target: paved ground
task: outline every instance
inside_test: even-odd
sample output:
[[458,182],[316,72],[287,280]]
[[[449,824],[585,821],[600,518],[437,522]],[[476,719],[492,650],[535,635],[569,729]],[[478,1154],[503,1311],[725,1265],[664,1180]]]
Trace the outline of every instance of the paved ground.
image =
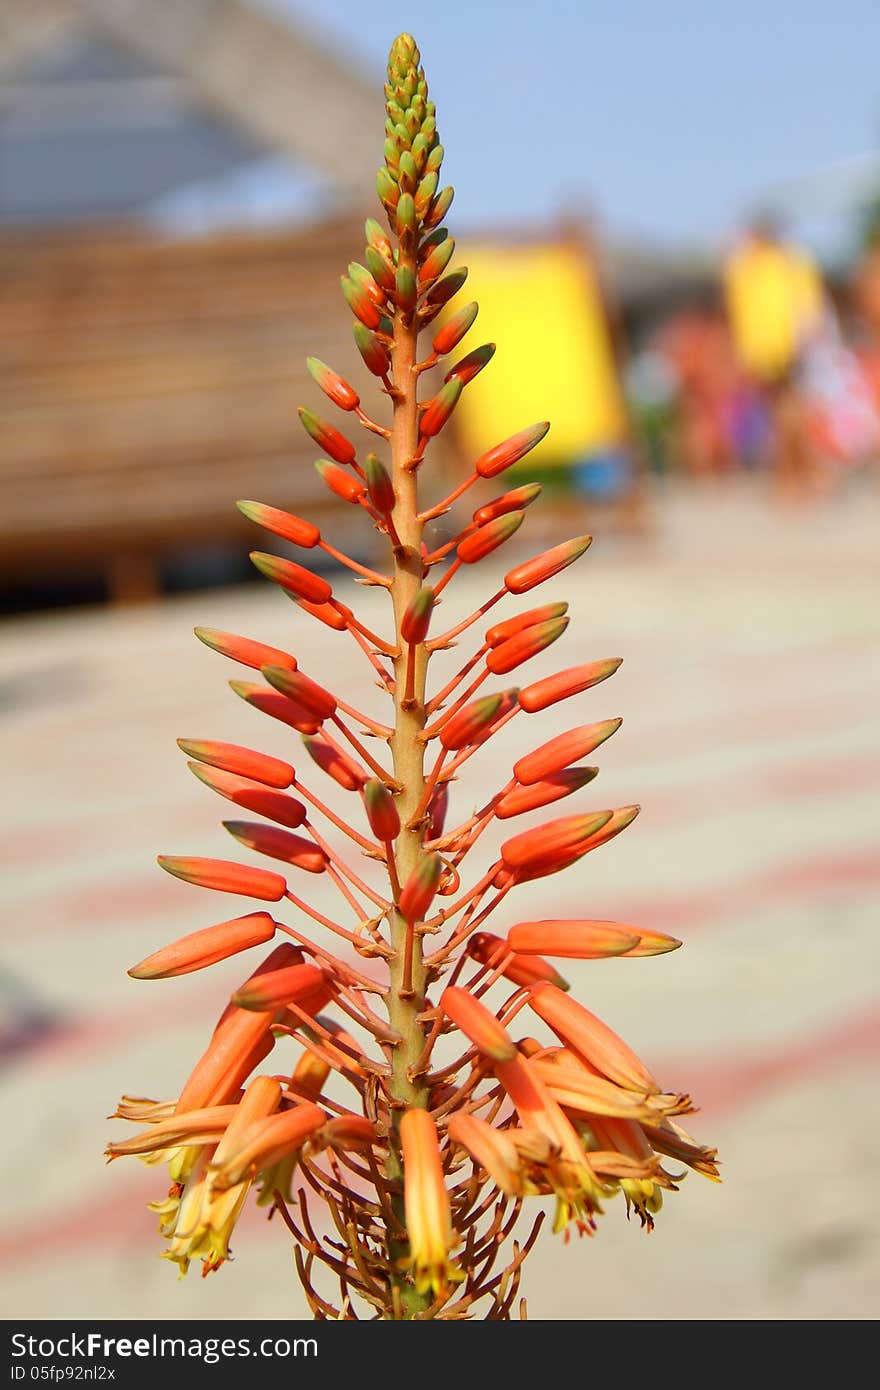
[[[603,772],[588,805],[643,803],[636,826],[575,870],[522,892],[516,915],[603,915],[672,931],[684,938],[685,950],[656,960],[602,962],[568,971],[581,998],[626,1036],[670,1088],[691,1090],[701,1107],[690,1128],[722,1151],[724,1185],[689,1177],[647,1239],[611,1202],[596,1239],[564,1245],[548,1236],[532,1257],[525,1282],[531,1317],[549,1319],[874,1319],[879,1311],[880,1235],[874,1193],[880,1180],[880,1140],[875,1089],[880,1050],[878,971],[880,696],[877,494],[866,487],[812,510],[780,512],[748,490],[661,498],[654,537],[637,545],[598,533],[592,553],[545,591],[571,600],[574,622],[560,645],[533,672],[611,654],[626,658],[615,680],[581,697],[570,722],[623,714],[624,726],[598,757]],[[352,643],[309,624],[267,586],[190,595],[148,610],[67,613],[7,622],[0,643],[5,891],[2,952],[7,1055],[2,1084],[4,1166],[1,1301],[5,1317],[197,1317],[303,1315],[284,1234],[258,1217],[242,1225],[234,1263],[209,1280],[175,1281],[143,1204],[156,1193],[156,1174],[135,1163],[102,1164],[109,1112],[121,1092],[174,1095],[241,966],[154,985],[132,983],[124,969],[163,942],[220,918],[222,910],[152,866],[155,852],[222,855],[230,849],[209,794],[187,775],[175,736],[225,737],[284,753],[285,735],[232,697],[224,662],[190,637],[196,621],[310,651],[306,669],[344,691],[362,687],[366,667]],[[460,782],[458,805],[468,807],[524,747],[555,731],[551,712],[512,724]],[[450,619],[487,593],[481,572],[448,593]],[[358,591],[379,622],[379,595]]]

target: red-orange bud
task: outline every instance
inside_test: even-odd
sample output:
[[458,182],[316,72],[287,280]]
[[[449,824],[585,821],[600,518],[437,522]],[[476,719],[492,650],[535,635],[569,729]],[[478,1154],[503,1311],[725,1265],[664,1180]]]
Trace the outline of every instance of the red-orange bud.
[[322,721],[332,717],[337,707],[337,702],[332,694],[299,670],[290,670],[274,665],[267,665],[261,669],[265,679],[278,691],[293,700]]
[[612,811],[602,811],[560,818],[515,836],[502,845],[501,854],[504,864],[511,870],[524,869],[545,861],[552,864],[556,859],[563,859],[604,826],[611,819]]
[[402,618],[400,630],[402,639],[409,644],[417,644],[424,641],[428,631],[435,600],[434,588],[426,586],[419,590],[410,602]]
[[386,515],[392,511],[396,504],[396,497],[392,480],[386,468],[374,453],[369,453],[365,461],[365,476],[371,502],[380,514]]
[[186,882],[219,891],[254,897],[269,901],[279,901],[286,892],[286,882],[280,874],[223,860],[188,856],[183,857],[157,856],[157,862],[165,871]]
[[189,934],[152,954],[127,972],[133,978],[141,980],[162,979],[182,975],[204,968],[238,953],[271,940],[275,933],[276,923],[267,912],[254,912]]
[[477,473],[484,478],[494,477],[526,456],[546,435],[550,427],[549,422],[541,422],[510,437],[486,452],[477,460],[474,466]]
[[311,734],[316,733],[320,725],[312,713],[294,701],[276,691],[254,683],[235,681],[229,681],[230,688],[249,705],[294,728],[299,732]]
[[311,841],[282,829],[253,822],[223,821],[223,827],[236,839],[250,849],[313,873],[321,873],[326,869],[327,859],[323,851]]
[[261,503],[245,500],[236,502],[237,508],[248,518],[273,533],[302,548],[314,548],[321,539],[320,530],[310,522],[287,512]]
[[420,267],[418,277],[420,287],[424,287],[438,278],[446,269],[454,253],[455,243],[454,238],[447,237],[438,244],[434,246]]
[[448,810],[449,794],[448,783],[441,783],[433,790],[426,814],[428,822],[427,833],[427,838],[437,839],[442,835]]
[[446,374],[444,381],[449,381],[456,378],[466,385],[476,377],[491,360],[495,353],[497,347],[493,342],[474,349],[452,367]]
[[351,411],[359,405],[359,395],[345,380],[318,358],[311,356],[306,359],[307,368],[319,387],[335,405],[346,411]]
[[289,592],[289,596],[301,608],[323,624],[336,631],[345,631],[348,627],[350,612],[343,604],[326,602],[321,604],[316,604],[300,598]]
[[447,422],[454,410],[464,386],[460,380],[453,378],[442,386],[439,391],[425,406],[420,417],[419,429],[423,436],[432,437],[438,434]]
[[592,536],[582,536],[562,543],[544,552],[540,555],[516,567],[505,576],[504,583],[509,592],[519,594],[524,593],[560,572],[579,558],[591,544]]
[[327,973],[310,964],[296,964],[280,970],[262,974],[243,985],[232,996],[232,1003],[237,1007],[258,1012],[267,1012],[295,1004],[312,1015],[325,1006],[333,996],[333,989]]
[[317,765],[346,790],[357,791],[362,789],[370,776],[348,754],[331,746],[318,736],[304,736],[303,743],[309,755]]
[[637,929],[606,921],[558,919],[546,919],[519,923],[509,929],[508,938],[511,948],[526,955],[546,953],[557,957],[579,959],[596,959],[627,954],[638,945],[639,937]]
[[316,470],[330,490],[344,501],[354,504],[359,503],[366,493],[366,488],[363,482],[355,475],[335,464],[326,460],[318,460],[315,464]]
[[353,329],[354,340],[360,354],[368,370],[377,377],[384,377],[390,369],[390,357],[386,348],[372,332],[363,323],[355,322]]
[[193,632],[206,646],[247,666],[258,669],[265,664],[296,670],[297,660],[290,654],[263,643],[222,631],[203,627],[196,627]]
[[378,306],[362,284],[358,284],[348,276],[342,276],[340,281],[344,297],[355,316],[367,329],[375,329],[380,323],[382,315]]
[[493,1013],[467,990],[457,986],[448,986],[440,997],[440,1007],[480,1052],[495,1062],[509,1062],[517,1053],[516,1045]]
[[571,1046],[611,1081],[627,1089],[657,1094],[661,1089],[651,1074],[632,1050],[605,1024],[576,1001],[549,984],[536,986],[529,1000],[529,1005],[549,1026],[563,1042]]
[[533,627],[541,623],[565,616],[569,606],[565,601],[543,605],[514,616],[491,627],[485,634],[486,643],[491,647],[497,647],[525,629]]
[[598,767],[578,767],[564,769],[530,786],[516,786],[502,796],[495,806],[495,815],[500,819],[511,818],[550,804],[571,794],[585,785],[597,775]]
[[382,843],[388,843],[396,839],[400,831],[400,818],[393,796],[386,786],[378,778],[370,778],[363,787],[363,794],[367,816],[373,833]]
[[477,302],[471,302],[463,307],[447,320],[434,336],[432,343],[433,352],[439,355],[444,355],[454,350],[472,326],[477,316],[479,308]]
[[251,779],[271,787],[283,789],[289,787],[294,780],[295,774],[293,767],[281,760],[231,743],[186,739],[177,739],[178,745],[187,756],[227,772]]
[[401,893],[398,906],[401,914],[409,923],[421,920],[435,895],[444,866],[444,862],[438,854],[426,853],[411,873]]
[[523,689],[520,702],[527,712],[537,712],[561,700],[583,691],[610,677],[619,668],[622,658],[611,658],[568,669],[541,680]]
[[524,512],[520,510],[504,514],[490,521],[462,540],[457,547],[457,554],[460,560],[467,564],[477,563],[498,548],[516,532],[524,519]]
[[262,1170],[267,1170],[301,1148],[305,1141],[319,1129],[326,1119],[325,1113],[312,1103],[306,1102],[256,1121],[241,1131],[235,1142],[229,1145],[222,1164],[213,1163],[210,1170],[212,1190],[224,1191]]
[[497,717],[504,701],[501,693],[494,695],[475,699],[465,705],[447,720],[439,731],[439,737],[442,745],[449,750],[459,750],[478,741],[481,736]]
[[333,426],[306,408],[300,407],[298,413],[305,429],[315,441],[320,449],[337,462],[343,464],[349,464],[354,461],[356,454],[355,446]]
[[255,551],[250,554],[251,562],[263,575],[279,585],[297,598],[316,604],[326,603],[332,596],[331,586],[322,578],[294,562],[266,553]]
[[542,485],[537,482],[520,486],[505,493],[491,502],[480,507],[473,512],[473,520],[477,525],[481,525],[511,511],[523,510],[532,504],[542,492]]
[[489,670],[496,674],[507,673],[546,648],[558,639],[566,629],[570,621],[567,616],[561,616],[526,628],[492,649],[487,655],[486,664]]
[[306,816],[306,809],[303,803],[296,798],[233,774],[194,761],[187,765],[198,779],[225,798],[244,809],[266,817],[291,829],[299,828]]
[[591,752],[607,739],[620,727],[622,720],[618,718],[593,723],[570,730],[552,739],[518,760],[513,767],[514,776],[521,785],[531,785],[570,765]]

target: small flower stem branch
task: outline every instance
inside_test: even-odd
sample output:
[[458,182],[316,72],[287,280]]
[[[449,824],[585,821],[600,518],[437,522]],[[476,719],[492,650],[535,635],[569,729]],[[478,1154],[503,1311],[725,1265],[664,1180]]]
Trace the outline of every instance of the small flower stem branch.
[[[363,946],[363,938],[345,928],[319,912],[307,903],[288,890],[285,894],[285,898],[294,906],[308,915],[332,932],[359,948]],[[293,929],[284,924],[277,924],[289,934],[297,939],[305,941],[309,938],[303,938]]]
[[378,844],[363,836],[343,819],[337,815],[307,788],[297,780],[293,780],[293,788],[333,824],[356,843],[367,855],[376,856],[378,852]]
[[[417,473],[409,466],[419,448],[419,410],[417,396],[417,320],[398,311],[395,315],[391,357],[394,386],[391,461],[396,504],[389,521],[389,534],[398,537],[393,556],[394,570],[391,591],[398,638],[406,611],[421,587],[424,571],[421,557],[422,523],[419,518]],[[387,1004],[391,1026],[404,1040],[393,1049],[389,1092],[391,1116],[387,1170],[398,1225],[405,1231],[399,1122],[405,1107],[427,1108],[428,1093],[424,1083],[410,1073],[424,1046],[424,1034],[418,1018],[424,1007],[425,976],[420,939],[414,939],[408,964],[406,958],[408,924],[396,906],[389,915],[392,944],[396,953],[389,965],[390,985]],[[402,828],[396,844],[396,866],[400,881],[405,883],[422,859],[424,828],[415,814],[424,797],[424,746],[420,738],[425,721],[425,686],[428,657],[424,642],[416,645],[411,664],[406,643],[400,642],[395,659],[395,731],[390,742],[395,777],[401,789],[398,805]],[[391,1230],[388,1234],[388,1254],[396,1300],[405,1317],[413,1317],[430,1306],[430,1294],[420,1294],[399,1266],[408,1257],[408,1242]],[[415,237],[401,238],[397,265],[417,277]],[[409,699],[405,698],[408,664],[413,668]],[[410,992],[402,989],[407,970]]]
[[363,921],[366,917],[362,907],[354,896],[344,878],[336,869],[332,863],[328,863],[326,870],[328,876],[351,907],[359,921]]
[[349,611],[344,611],[341,605],[331,598],[330,602],[338,611],[343,612],[348,627],[355,629],[360,633],[376,648],[385,655],[394,658],[397,654],[396,649],[366,627]]
[[471,523],[451,539],[436,549],[427,554],[425,561],[426,566],[431,567],[448,554],[465,538],[478,528],[476,523]]
[[306,953],[327,964],[337,978],[344,979],[367,992],[384,995],[384,988],[311,940],[293,928],[283,925],[281,930],[302,945]]
[[391,432],[388,428],[381,425],[374,421],[358,406],[355,410],[355,415],[363,427],[367,430],[386,439],[390,438]]
[[[442,747],[436,761],[427,779],[423,779],[423,789],[419,801],[407,826],[408,829],[415,829],[422,820],[426,812],[439,777],[446,755],[446,749]],[[419,743],[423,745],[424,737],[424,729],[419,730]]]
[[322,537],[319,543],[320,548],[343,565],[367,579],[370,584],[390,588],[391,579],[363,565],[351,557],[340,551]]
[[[490,673],[487,667],[475,679],[471,684],[457,699],[454,704],[444,713],[443,718],[425,728],[423,736],[426,740],[434,737],[439,732],[446,720],[452,717],[471,697],[479,687],[488,677]],[[429,705],[428,712],[430,713],[439,708],[445,698],[452,694],[483,656],[486,650],[485,645],[475,655],[457,674]]]
[[461,566],[462,562],[458,557],[449,567],[441,578],[434,587],[435,598],[440,594]]
[[315,829],[307,819],[303,824],[303,828],[307,829],[315,843],[324,853],[328,859],[327,871],[341,875],[355,888],[366,896],[381,912],[385,912],[390,905],[387,899],[384,899],[358,876],[342,858],[335,854],[331,847]]
[[498,871],[502,861],[498,860],[494,863],[483,877],[461,898],[424,924],[427,929],[436,929],[465,909],[473,900],[486,892]]
[[392,676],[382,665],[378,658],[362,635],[349,624],[347,630],[364,652],[373,667],[383,687],[389,695],[394,696],[394,681]]
[[406,658],[406,672],[403,702],[403,707],[409,709],[415,704],[416,652],[416,645],[408,642]]
[[[469,912],[445,944],[439,947],[428,959],[428,965],[432,969],[443,964],[462,942],[477,929],[500,904],[514,884],[509,884],[498,891],[494,899],[475,917]],[[495,872],[498,867],[497,862],[494,867]]]
[[389,739],[393,731],[391,727],[376,720],[354,707],[336,697],[338,708],[350,717],[356,720],[368,731],[377,737],[385,740]]
[[394,846],[393,842],[385,840],[384,844],[387,866],[393,899],[395,903],[399,900],[401,889],[401,885],[397,868]]
[[498,602],[508,594],[506,588],[502,588],[479,607],[453,627],[430,641],[428,647],[430,652],[450,646],[458,635],[476,622]]
[[[395,780],[372,756],[357,737],[337,715],[332,715],[332,721],[367,765],[383,783],[394,788]],[[328,734],[325,725],[324,736],[327,742],[338,751],[342,751],[336,741]]]
[[422,524],[441,515],[447,511],[452,504],[480,479],[480,475],[473,472],[449,494],[440,502],[433,507],[420,514],[420,520]]

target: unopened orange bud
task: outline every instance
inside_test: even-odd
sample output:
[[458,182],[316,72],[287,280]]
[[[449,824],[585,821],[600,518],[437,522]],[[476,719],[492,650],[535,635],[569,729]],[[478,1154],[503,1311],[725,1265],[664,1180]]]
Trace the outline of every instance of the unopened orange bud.
[[445,271],[454,254],[455,244],[454,238],[448,236],[432,248],[420,267],[418,276],[420,288],[422,288],[432,283]]
[[531,483],[511,490],[497,498],[492,502],[479,507],[473,514],[473,520],[477,525],[481,525],[511,511],[523,510],[532,504],[540,495],[543,489],[540,483]]
[[465,705],[447,720],[440,729],[439,736],[442,745],[449,750],[459,750],[478,741],[480,737],[498,716],[504,697],[500,694],[475,699]]
[[563,634],[569,624],[569,616],[560,616],[524,629],[491,650],[486,657],[486,664],[489,670],[496,674],[504,674],[514,669],[552,644]]
[[432,284],[425,297],[428,308],[429,314],[436,313],[463,287],[469,273],[467,267],[460,267]]
[[550,427],[549,422],[544,421],[515,434],[481,455],[474,465],[475,471],[484,478],[494,477],[526,456],[546,435]]
[[300,407],[298,413],[305,429],[314,440],[320,449],[340,464],[349,464],[354,461],[356,454],[355,446],[333,426],[306,408]]
[[520,510],[504,514],[486,523],[461,541],[457,548],[457,554],[460,560],[467,564],[477,563],[498,548],[516,532],[524,519],[524,512]]
[[328,1063],[306,1049],[298,1060],[291,1077],[289,1088],[299,1100],[315,1100],[319,1097],[332,1070]]
[[516,1055],[516,1046],[494,1014],[467,990],[457,986],[448,986],[440,997],[440,1007],[481,1053],[496,1062],[507,1062]]
[[465,1113],[452,1113],[447,1126],[448,1135],[452,1141],[467,1150],[468,1154],[487,1172],[497,1187],[509,1196],[521,1196],[523,1189],[522,1163],[515,1147],[505,1131],[499,1130],[477,1116]]
[[366,482],[372,504],[380,514],[385,515],[393,511],[396,504],[396,496],[392,480],[385,467],[375,454],[369,453],[365,461],[365,472]]
[[611,840],[628,827],[640,813],[640,806],[635,805],[615,809],[606,825],[594,834],[579,847],[577,858],[581,857]]
[[435,895],[444,866],[443,860],[438,854],[426,853],[411,872],[401,893],[398,907],[402,916],[410,923],[423,919],[425,913]]
[[590,753],[609,737],[620,727],[622,720],[618,718],[593,723],[570,730],[550,740],[516,762],[513,769],[516,780],[522,785],[530,785],[546,778]]
[[426,586],[420,589],[409,603],[401,621],[400,633],[403,640],[411,644],[417,644],[424,641],[428,631],[435,600],[435,593],[433,588]]
[[569,605],[565,601],[543,605],[514,616],[491,627],[485,634],[486,643],[491,647],[497,647],[525,629],[564,616],[567,612]]
[[310,522],[287,512],[258,502],[240,500],[235,505],[248,518],[273,533],[302,548],[314,548],[320,540],[321,536],[320,530]]
[[382,843],[390,843],[396,839],[400,831],[400,818],[393,796],[386,786],[379,779],[373,778],[365,783],[363,793],[367,815],[372,832]]
[[434,789],[429,802],[427,813],[428,827],[427,838],[436,839],[442,835],[448,811],[449,792],[448,783],[441,783]]
[[325,872],[327,861],[325,853],[311,841],[282,829],[253,822],[223,821],[223,827],[238,841],[255,851],[313,873]]
[[645,1066],[626,1044],[604,1023],[575,1000],[549,984],[536,986],[528,1004],[549,1026],[562,1042],[572,1047],[609,1080],[627,1089],[653,1094],[660,1093],[660,1087]]
[[423,436],[432,437],[438,434],[447,422],[454,410],[463,389],[463,383],[454,377],[442,386],[439,391],[425,406],[420,417],[419,429]]
[[476,302],[471,302],[459,310],[447,320],[434,336],[432,343],[432,349],[438,356],[447,354],[455,349],[467,333],[477,317],[479,307]]
[[583,691],[610,677],[620,666],[621,658],[612,658],[587,664],[562,671],[526,687],[521,693],[521,703],[526,712],[537,712],[561,700]]
[[503,977],[519,985],[530,987],[541,982],[549,982],[564,990],[568,990],[570,986],[550,963],[535,955],[518,954],[512,951],[513,943],[486,932],[478,932],[470,938],[467,948],[469,955],[480,962],[496,969],[500,967]]
[[454,190],[451,185],[443,189],[433,198],[428,210],[425,214],[423,219],[425,227],[430,228],[437,226],[445,217],[453,200]]
[[353,504],[359,503],[366,493],[366,488],[363,482],[357,476],[326,460],[318,460],[315,464],[316,470],[330,490],[343,500]]
[[504,583],[509,592],[519,594],[524,593],[560,572],[579,558],[590,545],[592,537],[582,536],[553,547],[510,571],[505,577]]
[[340,604],[326,602],[319,605],[300,598],[289,592],[289,597],[293,599],[303,610],[334,631],[345,631],[348,626],[348,618],[350,611]]
[[562,919],[546,919],[519,923],[510,929],[508,936],[511,948],[526,955],[546,953],[556,957],[579,959],[596,959],[627,954],[639,944],[638,930],[614,922]]
[[289,787],[295,779],[294,767],[281,760],[238,745],[222,742],[188,739],[177,739],[178,745],[187,756],[235,775],[239,775],[275,788],[283,789]]
[[456,378],[466,385],[476,377],[491,360],[495,353],[497,347],[493,342],[481,346],[473,350],[455,364],[446,374],[445,381],[449,381]]
[[309,356],[306,360],[307,368],[319,387],[335,405],[346,411],[351,411],[359,405],[359,397],[356,391],[340,376],[316,357]]
[[316,604],[322,604],[328,602],[332,595],[331,586],[323,579],[296,563],[271,554],[255,551],[250,554],[251,562],[263,575],[279,585],[297,598]]
[[312,713],[292,700],[276,691],[254,683],[235,681],[229,681],[230,688],[249,705],[290,726],[302,733],[315,734],[320,726],[320,721],[316,720]]
[[579,846],[611,819],[611,810],[559,818],[520,834],[505,842],[500,849],[504,864],[510,869],[522,869],[541,861],[553,861],[564,858],[569,852],[576,851]]
[[333,1117],[325,1123],[318,1138],[318,1145],[342,1150],[349,1149],[369,1149],[377,1140],[377,1129],[375,1123],[367,1117],[351,1113]]
[[206,646],[247,666],[259,669],[264,663],[295,670],[297,665],[296,659],[290,654],[263,643],[222,631],[203,627],[196,627],[193,632]]
[[327,973],[312,965],[303,963],[260,975],[239,988],[232,996],[232,1002],[236,1007],[258,1012],[273,1011],[294,1004],[313,1015],[326,1005],[333,996],[333,989]]
[[382,315],[379,307],[363,286],[347,276],[342,276],[340,281],[343,294],[349,306],[356,317],[367,329],[375,329],[381,321]]
[[348,267],[349,277],[361,288],[377,307],[384,311],[387,306],[387,296],[375,278],[367,268],[356,262],[351,262]]
[[270,1168],[298,1150],[326,1121],[326,1113],[312,1103],[305,1102],[254,1122],[240,1133],[236,1142],[228,1146],[222,1163],[215,1160],[210,1168],[212,1187],[218,1191],[223,1191]]
[[279,901],[286,892],[286,881],[276,873],[223,860],[188,856],[176,857],[159,855],[156,860],[165,871],[185,881],[201,887],[253,897],[269,901]]
[[227,772],[196,762],[191,762],[187,765],[197,778],[217,793],[238,806],[268,818],[291,829],[296,829],[302,824],[306,816],[306,809],[303,803],[293,796]]
[[632,930],[638,932],[639,939],[637,944],[625,953],[627,958],[651,956],[670,952],[679,948],[683,943],[679,940],[664,933],[649,930],[639,927]]
[[292,699],[322,721],[332,717],[338,707],[335,698],[332,694],[299,670],[289,670],[273,664],[268,664],[262,668],[262,673],[267,681],[282,694]]
[[304,736],[303,743],[309,755],[317,765],[346,790],[360,791],[369,778],[369,774],[360,767],[348,754],[331,746],[318,736]]
[[565,768],[538,782],[526,787],[516,786],[496,803],[495,814],[500,819],[510,818],[552,803],[571,794],[585,785],[597,775],[599,768],[591,767]]
[[353,329],[354,340],[360,354],[368,370],[377,377],[384,377],[390,369],[390,356],[385,346],[366,326],[359,322],[355,322]]
[[275,934],[276,924],[267,912],[254,912],[187,935],[154,953],[128,971],[130,977],[141,980],[162,979],[185,974],[204,968],[240,952],[269,941]]

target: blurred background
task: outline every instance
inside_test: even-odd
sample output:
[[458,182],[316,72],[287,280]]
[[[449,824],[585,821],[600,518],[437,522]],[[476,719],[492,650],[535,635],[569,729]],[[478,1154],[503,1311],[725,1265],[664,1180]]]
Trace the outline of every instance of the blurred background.
[[[115,0],[4,0],[0,8],[0,734],[4,775],[4,919],[0,991],[6,1162],[0,1291],[7,1317],[304,1315],[284,1237],[259,1218],[244,1221],[234,1263],[209,1280],[176,1284],[143,1204],[156,1195],[156,1173],[101,1163],[118,1094],[175,1095],[242,966],[155,985],[133,983],[124,970],[160,944],[222,916],[150,865],[155,852],[224,855],[226,840],[173,744],[178,735],[239,740],[287,756],[282,730],[261,730],[190,629],[201,622],[307,653],[310,674],[340,688],[370,687],[363,656],[258,581],[247,558],[255,533],[233,504],[247,496],[314,518],[355,559],[381,559],[368,519],[326,490],[295,406],[326,410],[304,364],[311,352],[370,394],[338,285],[348,263],[362,257],[364,216],[381,215],[372,185],[382,150],[382,76],[390,40],[411,28],[421,48],[456,198],[448,221],[481,313],[465,347],[497,341],[495,362],[469,386],[438,446],[427,492],[438,499],[467,474],[475,454],[541,417],[554,427],[510,482],[540,479],[545,493],[502,557],[458,577],[445,598],[451,618],[474,609],[509,565],[577,532],[595,536],[588,557],[541,593],[570,600],[573,622],[553,660],[535,659],[534,674],[612,654],[625,657],[613,686],[579,697],[578,718],[625,717],[602,759],[603,803],[644,805],[630,833],[523,905],[535,914],[632,920],[683,937],[685,950],[653,961],[604,961],[570,972],[580,997],[701,1108],[691,1130],[722,1149],[723,1187],[690,1176],[646,1240],[612,1203],[593,1242],[541,1244],[524,1284],[534,1318],[875,1318],[880,1229],[865,1195],[878,1180],[880,1133],[869,1092],[880,1053],[877,971],[880,565],[880,14],[870,0],[666,5],[446,3],[420,15],[394,0]],[[464,813],[521,751],[520,726],[468,765],[454,792]],[[381,628],[388,622],[376,590],[355,588],[323,555],[337,594]],[[535,718],[535,744],[558,728],[552,710]],[[436,523],[440,541],[471,515],[466,508]]]

